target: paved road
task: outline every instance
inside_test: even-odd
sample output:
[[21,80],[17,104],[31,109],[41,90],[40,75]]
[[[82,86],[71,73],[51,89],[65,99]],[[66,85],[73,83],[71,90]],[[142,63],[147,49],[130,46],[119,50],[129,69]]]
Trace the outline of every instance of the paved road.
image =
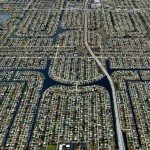
[[120,124],[118,111],[117,106],[116,97],[114,85],[112,80],[110,76],[101,63],[98,59],[94,54],[90,47],[89,46],[87,40],[87,11],[86,11],[88,0],[85,1],[85,7],[84,5],[85,9],[84,16],[85,16],[84,31],[84,39],[85,45],[88,50],[99,66],[108,79],[109,82],[111,87],[113,99],[115,113],[116,121],[117,132],[118,140],[119,149],[121,150],[125,150],[124,142],[122,133],[121,126]]
[[25,10],[29,10],[30,5],[32,4],[33,0],[31,0],[26,7]]
[[[102,8],[97,8],[96,12],[97,11],[103,11],[103,14],[106,10],[106,12],[110,12],[108,11],[113,12],[145,12],[143,11],[147,12],[145,11],[150,11],[150,8],[138,8],[140,9],[134,8],[121,8],[123,9],[117,8],[114,9],[110,8],[103,8],[103,5]],[[32,2],[30,2],[25,9],[25,10],[32,11],[30,10],[43,11],[48,11],[46,12],[51,11],[58,11],[56,12],[63,11],[75,11],[79,10],[77,11],[81,11],[85,10],[85,8],[62,8],[58,9],[54,8],[48,8],[50,9],[43,8],[39,9],[41,8],[29,8],[29,7],[31,3]],[[94,10],[92,9],[86,9],[88,11]],[[4,10],[2,9],[0,9],[0,10]]]

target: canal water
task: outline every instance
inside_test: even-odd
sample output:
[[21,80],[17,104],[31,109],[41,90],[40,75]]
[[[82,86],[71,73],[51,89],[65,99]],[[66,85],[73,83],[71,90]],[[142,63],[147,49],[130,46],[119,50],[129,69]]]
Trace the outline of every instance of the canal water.
[[[51,87],[54,86],[58,85],[61,86],[72,86],[74,85],[67,83],[69,84],[65,83],[61,83],[58,81],[53,80],[49,75],[49,70],[51,66],[51,62],[52,61],[48,60],[46,68],[42,70],[40,69],[31,70],[29,69],[14,69],[16,70],[12,69],[13,70],[9,69],[9,71],[34,71],[41,72],[44,76],[45,77],[42,90],[41,91],[41,95],[36,108],[35,111],[35,115],[31,130],[30,137],[29,139],[27,148],[29,148],[29,144],[31,139],[34,128],[34,127],[38,113],[38,109],[40,105],[40,103],[42,96],[45,91],[46,90]],[[113,109],[113,100],[111,92],[111,88],[109,83],[106,77],[103,78],[97,81],[89,83],[90,84],[84,84],[79,86],[86,86],[97,85],[102,86],[106,88],[110,95],[110,102]],[[117,142],[116,128],[115,125],[115,116],[114,111],[112,108],[112,112],[114,127],[114,131],[115,135],[114,136]],[[110,66],[108,62],[105,64],[107,64],[107,68],[109,73],[112,72],[110,68]],[[10,124],[13,124],[13,120],[12,123]],[[19,110],[19,105],[18,108]],[[10,127],[11,129],[11,126]],[[6,145],[6,142],[5,143]]]
[[4,23],[12,16],[9,14],[0,13],[0,22],[1,20],[3,24]]
[[[51,66],[51,62],[52,61],[48,60],[47,65],[45,69],[37,69],[33,70],[29,69],[8,69],[8,71],[34,71],[41,72],[44,76],[45,77],[42,90],[41,91],[41,96],[38,103],[37,107],[35,111],[35,115],[33,125],[32,123],[32,128],[28,144],[28,148],[29,147],[29,143],[31,139],[34,127],[38,113],[38,109],[40,105],[40,103],[42,96],[45,91],[46,90],[51,87],[54,86],[58,85],[59,86],[75,86],[72,84],[66,83],[62,83],[58,81],[53,80],[49,75],[49,70]],[[107,78],[105,77],[103,78],[93,82],[81,85],[78,86],[87,86],[98,85],[104,87],[109,92],[110,98],[111,107],[114,108],[113,100],[112,95],[111,88]],[[110,67],[110,63],[107,59],[106,61],[106,65],[107,71],[110,75],[111,74],[116,71],[123,70],[125,71],[130,70],[134,70],[138,71],[142,69],[137,68],[131,69],[119,69],[115,68],[115,69]],[[117,142],[116,128],[115,123],[115,114],[113,108],[112,110],[113,121],[114,127],[114,131],[115,135],[114,136]],[[127,143],[126,139],[126,135],[124,132],[123,135],[125,143]],[[5,68],[4,70],[0,70],[0,72],[2,71],[6,71]],[[13,122],[13,120],[10,126],[10,127],[10,129]],[[128,150],[128,147],[126,147],[126,150]],[[118,144],[116,147],[117,150],[118,146]],[[145,69],[143,70],[147,70],[149,69]]]
[[[113,130],[114,128],[114,137],[116,141],[116,150],[118,147],[116,129],[115,123],[115,119],[114,106],[113,100],[112,93],[109,81],[108,81],[107,77],[104,77],[104,78],[97,80],[97,81],[86,84],[80,85],[78,86],[89,86],[96,85],[104,87],[108,92],[110,96],[110,102],[112,110],[113,123],[114,127]],[[41,71],[44,74],[45,78],[43,88],[41,93],[42,93],[47,89],[52,86],[58,85],[67,86],[73,86],[72,84],[62,83],[59,82],[54,80],[53,79],[49,77],[48,73],[51,65],[51,61],[49,59],[47,65],[46,69]],[[106,61],[107,70],[110,74],[114,71],[112,70],[111,70],[110,66],[110,62],[108,61]],[[34,123],[36,122],[36,119],[38,113],[38,109],[37,107],[36,117],[35,116],[35,121]],[[33,131],[34,125],[33,126],[31,134]],[[30,142],[31,138],[32,134],[31,135],[29,140]],[[40,105],[40,100],[38,106],[39,107]]]

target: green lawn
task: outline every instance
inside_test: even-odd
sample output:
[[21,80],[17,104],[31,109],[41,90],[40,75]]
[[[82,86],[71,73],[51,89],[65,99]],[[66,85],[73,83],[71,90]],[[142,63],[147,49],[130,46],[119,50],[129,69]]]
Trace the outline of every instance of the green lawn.
[[56,150],[56,145],[49,145],[48,148],[48,150]]
[[83,51],[84,53],[85,48],[83,47],[77,47],[77,51],[82,53]]

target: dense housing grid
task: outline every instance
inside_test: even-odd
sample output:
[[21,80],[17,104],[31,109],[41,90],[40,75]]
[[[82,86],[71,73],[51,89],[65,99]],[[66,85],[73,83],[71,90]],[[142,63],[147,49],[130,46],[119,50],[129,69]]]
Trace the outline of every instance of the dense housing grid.
[[150,104],[150,4],[150,0],[46,0],[0,0],[0,149],[5,150],[108,150],[135,150],[137,149],[146,150],[150,149],[150,138],[149,134],[150,130],[149,114]]

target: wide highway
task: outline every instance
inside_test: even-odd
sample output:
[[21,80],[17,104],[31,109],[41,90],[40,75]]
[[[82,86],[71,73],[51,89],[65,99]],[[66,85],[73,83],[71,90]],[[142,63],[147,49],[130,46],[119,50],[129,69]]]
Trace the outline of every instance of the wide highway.
[[120,150],[125,150],[125,147],[122,133],[121,126],[120,124],[118,111],[116,97],[115,90],[113,82],[110,76],[99,60],[95,55],[89,46],[87,41],[88,41],[87,39],[88,35],[87,37],[88,32],[87,25],[87,14],[88,14],[87,10],[87,6],[88,0],[85,1],[84,10],[84,18],[85,16],[84,21],[85,21],[84,24],[84,41],[85,45],[89,52],[95,60],[103,72],[106,76],[109,82],[111,87],[113,100],[114,106],[115,115],[116,121],[117,132],[118,140],[118,145]]

